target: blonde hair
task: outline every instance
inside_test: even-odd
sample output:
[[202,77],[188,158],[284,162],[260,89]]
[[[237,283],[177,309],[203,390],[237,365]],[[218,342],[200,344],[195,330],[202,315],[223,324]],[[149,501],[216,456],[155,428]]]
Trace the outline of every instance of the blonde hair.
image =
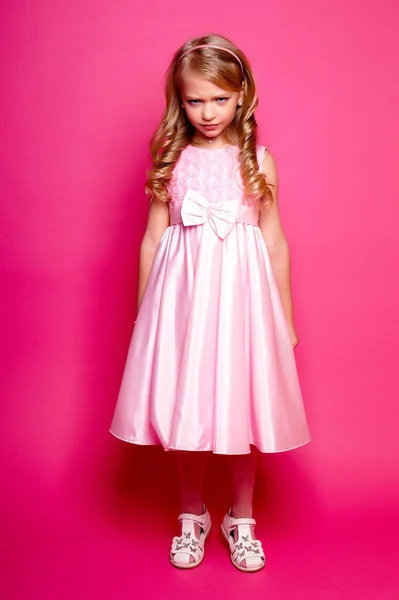
[[[221,36],[213,34],[190,40],[176,51],[167,73],[166,90],[166,105],[162,120],[150,143],[153,165],[148,173],[145,191],[153,199],[163,202],[169,201],[168,185],[172,177],[174,167],[182,151],[190,142],[195,131],[183,110],[180,89],[186,67],[202,75],[223,89],[238,92],[244,87],[244,94],[242,106],[237,108],[234,118],[224,133],[228,142],[237,145],[240,150],[241,173],[245,196],[250,198],[252,202],[260,202],[268,205],[272,203],[271,184],[267,183],[265,175],[260,171],[257,158],[257,125],[254,113],[258,103],[254,77],[247,58],[232,42]],[[202,45],[221,46],[236,54],[242,62],[242,70],[238,61],[229,53],[223,50],[207,47],[185,54],[189,50]]]

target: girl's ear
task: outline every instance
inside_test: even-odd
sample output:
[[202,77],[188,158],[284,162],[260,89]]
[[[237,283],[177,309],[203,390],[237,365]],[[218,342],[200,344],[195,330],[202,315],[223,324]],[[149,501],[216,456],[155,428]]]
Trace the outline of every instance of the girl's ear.
[[244,81],[242,81],[241,90],[239,93],[238,103],[242,105],[244,99],[245,89],[245,85]]

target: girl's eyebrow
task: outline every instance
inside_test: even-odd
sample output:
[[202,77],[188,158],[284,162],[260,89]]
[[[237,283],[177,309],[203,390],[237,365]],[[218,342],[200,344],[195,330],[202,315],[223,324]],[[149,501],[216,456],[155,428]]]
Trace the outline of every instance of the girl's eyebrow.
[[[210,99],[217,99],[223,97],[225,97],[229,94],[226,92],[218,94],[217,94],[211,97],[213,98]],[[201,97],[199,95],[197,96],[189,94],[186,94],[184,95],[186,99],[201,99]]]

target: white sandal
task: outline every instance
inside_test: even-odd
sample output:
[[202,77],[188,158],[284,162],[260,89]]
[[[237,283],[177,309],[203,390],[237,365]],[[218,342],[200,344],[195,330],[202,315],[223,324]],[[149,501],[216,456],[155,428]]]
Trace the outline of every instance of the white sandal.
[[[234,566],[241,571],[246,572],[255,572],[264,568],[265,564],[265,557],[261,542],[252,538],[251,526],[257,525],[255,519],[249,518],[234,519],[229,513],[225,515],[221,528],[222,533],[229,545],[231,561]],[[237,541],[234,540],[234,529],[237,528]],[[241,565],[245,561],[246,566]]]
[[[196,567],[202,562],[204,555],[204,543],[211,529],[211,521],[209,513],[205,507],[203,515],[196,515],[188,513],[183,513],[178,516],[178,520],[181,522],[182,532],[181,536],[174,536],[170,553],[170,561],[175,567],[183,569],[190,569]],[[195,531],[195,524],[199,524],[201,529],[200,539],[197,538]],[[190,557],[193,557],[194,561],[190,563]]]

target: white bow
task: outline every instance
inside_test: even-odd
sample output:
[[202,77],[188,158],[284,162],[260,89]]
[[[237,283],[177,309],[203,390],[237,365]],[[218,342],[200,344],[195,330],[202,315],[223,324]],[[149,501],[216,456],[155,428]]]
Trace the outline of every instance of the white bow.
[[210,202],[201,194],[195,190],[189,189],[184,197],[181,210],[181,215],[182,221],[185,226],[190,226],[203,224],[209,222],[212,228],[221,239],[225,238],[233,228],[238,214],[239,204],[237,201],[223,201],[214,203]]

